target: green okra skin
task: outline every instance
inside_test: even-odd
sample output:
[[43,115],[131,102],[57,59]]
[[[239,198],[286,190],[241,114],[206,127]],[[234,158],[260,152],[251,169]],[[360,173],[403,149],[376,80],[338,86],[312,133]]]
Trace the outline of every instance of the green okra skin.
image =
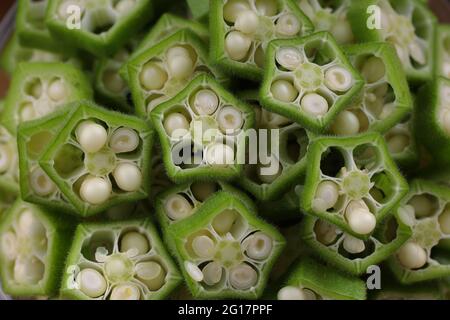
[[53,296],[57,294],[60,283],[64,261],[72,239],[75,221],[59,214],[25,202],[18,199],[1,220],[0,229],[1,246],[0,251],[0,275],[3,288],[5,292],[14,297],[47,296]]
[[153,17],[153,5],[152,0],[142,0],[131,2],[126,0],[116,1],[107,1],[89,0],[83,1],[77,0],[73,1],[69,0],[56,0],[50,2],[46,16],[46,24],[53,37],[59,41],[89,52],[96,56],[102,57],[114,55],[129,39],[129,34],[135,34]]
[[80,224],[77,228],[66,263],[60,293],[62,298],[81,300],[157,300],[166,298],[180,283],[182,279],[178,270],[165,248],[151,219],[128,220],[113,223],[103,222]]
[[266,56],[265,70],[259,96],[262,106],[272,112],[277,113],[293,120],[312,132],[317,133],[326,131],[332,122],[340,112],[344,110],[361,91],[364,85],[364,81],[341,50],[332,36],[327,32],[318,32],[302,38],[272,41],[268,46]]
[[[180,223],[172,224],[169,228],[169,233],[175,240],[178,261],[186,282],[193,296],[198,299],[256,299],[261,296],[266,285],[271,268],[283,249],[285,241],[281,234],[273,227],[259,219],[240,198],[223,190],[210,198],[197,210],[195,214]],[[261,250],[255,251],[257,242],[261,246]]]
[[324,265],[310,258],[301,258],[292,268],[282,286],[278,292],[278,300],[366,300],[366,285],[364,281],[356,277],[347,275],[330,266]]
[[285,192],[285,193],[281,198],[270,201],[257,201],[258,210],[258,214],[266,219],[271,222],[283,224],[301,219],[300,208],[299,204],[301,191],[303,187],[302,185],[298,185]]
[[448,187],[437,184],[434,182],[423,180],[415,180],[411,182],[411,189],[407,197],[404,198],[398,208],[398,212],[412,229],[412,236],[388,261],[389,266],[397,279],[404,284],[408,284],[450,276],[450,258],[447,250],[440,249],[439,246],[443,241],[450,239],[450,226],[449,221],[450,213],[449,209],[450,191]]
[[150,163],[153,140],[153,131],[149,123],[135,117],[104,109],[87,100],[82,100],[69,106],[74,110],[51,142],[46,147],[38,159],[38,164],[53,182],[63,197],[76,209],[74,214],[85,217],[94,215],[125,202],[131,202],[144,199],[148,196],[150,183]]
[[192,15],[193,18],[200,21],[207,20],[208,18],[209,13],[210,9],[209,0],[186,0],[187,4],[188,4],[189,10]]
[[412,231],[409,225],[398,215],[393,215],[386,218],[378,227],[377,231],[365,241],[357,239],[342,231],[334,225],[320,219],[310,216],[305,216],[301,224],[301,229],[300,233],[304,242],[312,249],[311,253],[318,258],[327,263],[351,275],[360,276],[367,273],[368,267],[379,264],[387,259],[393,254],[411,237]]
[[364,132],[371,131],[384,132],[391,128],[402,120],[413,107],[413,101],[404,72],[397,66],[401,64],[398,58],[395,51],[391,45],[383,43],[364,43],[346,47],[345,52],[348,56],[352,64],[361,74],[365,80],[365,84],[360,95],[353,100],[350,105],[335,118],[331,125],[331,133],[338,135],[353,135]]
[[[348,18],[352,27],[353,32],[357,40],[361,42],[369,42],[373,41],[390,43],[394,46],[401,61],[409,81],[415,84],[425,82],[431,79],[433,70],[435,31],[437,19],[424,4],[417,0],[402,0],[398,1],[390,0],[364,0],[360,1],[352,1],[351,5],[348,12]],[[376,25],[376,14],[381,14],[380,26]],[[379,11],[373,11],[374,7]]]
[[339,44],[349,44],[355,41],[352,29],[347,17],[347,12],[351,4],[351,0],[326,1],[316,0],[295,0],[298,4],[300,8],[311,21],[314,26],[316,31],[328,31],[333,35]]
[[17,127],[20,123],[40,118],[56,110],[66,104],[81,99],[90,99],[92,96],[92,89],[89,81],[83,73],[74,66],[62,63],[44,63],[32,62],[32,63],[20,63],[14,73],[11,84],[5,103],[5,109],[2,115],[2,120],[6,128],[14,134],[16,133]]
[[[242,173],[245,151],[245,141],[248,129],[252,128],[254,121],[254,113],[251,107],[237,99],[216,81],[211,75],[201,74],[194,79],[180,92],[173,98],[161,104],[151,112],[152,122],[158,134],[162,149],[164,162],[168,176],[175,182],[180,183],[195,179],[211,180],[215,179],[224,180],[230,180],[238,177]],[[174,120],[180,118],[180,122]]]
[[444,77],[450,79],[450,25],[441,24],[436,27],[436,33],[437,33],[436,37],[435,60],[435,75]]
[[[256,117],[255,122],[255,127],[258,143],[252,142],[247,146],[248,159],[253,155],[258,155],[257,159],[247,162],[244,168],[244,177],[238,181],[239,185],[249,192],[257,199],[262,202],[276,200],[288,190],[292,188],[305,173],[306,167],[306,153],[310,138],[312,134],[296,123],[289,119],[263,109],[259,104],[257,91],[249,91],[238,95],[246,102],[254,107]],[[264,155],[260,154],[261,150],[255,150],[255,145],[259,148],[264,148],[265,144],[269,144]],[[265,172],[270,168],[272,169],[267,173]]]
[[320,137],[312,141],[309,147],[307,159],[308,164],[305,184],[301,196],[300,205],[303,211],[332,223],[344,231],[359,239],[367,239],[373,232],[380,221],[392,214],[392,210],[408,192],[408,184],[391,158],[386,144],[382,136],[376,133],[368,133],[350,138],[340,137]]
[[313,31],[313,25],[299,8],[296,3],[290,0],[270,0],[266,1],[244,0],[211,0],[210,5],[210,14],[209,21],[211,38],[210,43],[210,56],[213,63],[220,66],[227,73],[252,80],[259,81],[263,74],[264,61],[268,45],[271,40],[293,38],[306,35]]
[[4,122],[0,122],[0,189],[1,191],[15,196],[19,193],[19,176],[18,157],[18,153],[15,135],[9,131],[3,123]]
[[208,53],[204,43],[196,34],[187,29],[181,29],[156,45],[146,50],[128,62],[128,74],[129,80],[128,84],[131,89],[133,101],[138,115],[142,117],[149,117],[151,110],[160,104],[172,98],[180,92],[190,81],[201,73],[206,72],[213,74],[221,83],[225,83],[226,79],[217,68],[212,68],[208,66]]

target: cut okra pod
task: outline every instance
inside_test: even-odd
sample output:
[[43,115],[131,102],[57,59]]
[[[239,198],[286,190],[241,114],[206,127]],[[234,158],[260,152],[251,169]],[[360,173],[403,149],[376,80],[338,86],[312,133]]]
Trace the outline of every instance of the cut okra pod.
[[[357,40],[367,42],[388,42],[394,46],[400,59],[409,80],[414,83],[427,81],[431,79],[433,71],[434,46],[436,19],[426,6],[426,5],[417,0],[362,0],[358,1],[351,1],[351,5],[348,12],[348,18],[352,27],[353,32]],[[377,7],[379,18],[373,19],[373,10],[369,9]],[[377,25],[377,19],[379,20],[379,25]]]
[[92,0],[55,0],[50,2],[46,17],[46,23],[53,37],[64,43],[89,52],[96,56],[104,57],[115,54],[129,39],[129,35],[137,33],[153,15],[153,5],[151,0],[139,0],[135,1],[125,0],[108,0],[104,1]]
[[172,99],[160,105],[152,111],[151,116],[154,127],[158,133],[163,151],[164,162],[169,177],[176,182],[183,182],[193,179],[216,179],[229,180],[239,176],[243,168],[246,130],[252,127],[254,122],[254,112],[250,107],[238,100],[209,75],[203,74],[197,77]]
[[309,20],[292,0],[212,0],[210,4],[210,23],[211,42],[210,53],[212,62],[220,66],[226,72],[253,80],[259,80],[263,73],[266,50],[270,41],[277,39],[289,39],[303,36],[313,31],[313,26]]
[[336,116],[351,103],[352,99],[360,92],[364,84],[363,79],[351,64],[334,39],[328,32],[319,32],[312,35],[292,40],[275,40],[268,45],[264,76],[260,91],[260,103],[268,110],[282,115],[295,121],[313,132],[321,132],[326,130]]
[[407,284],[450,276],[450,257],[447,250],[447,257],[441,258],[441,251],[445,252],[445,250],[440,250],[439,245],[450,238],[450,190],[448,187],[439,185],[433,182],[422,180],[414,180],[411,184],[411,190],[407,197],[403,199],[398,209],[398,212],[412,229],[412,236],[389,260],[389,266],[398,280],[402,283]]
[[435,55],[436,55],[435,62],[435,75],[440,76],[450,79],[450,25],[439,25],[437,28],[436,44]]
[[366,43],[346,47],[345,51],[354,67],[359,71],[365,80],[365,84],[360,95],[353,100],[350,105],[335,118],[330,126],[332,134],[339,135],[353,135],[364,132],[370,131],[385,132],[403,119],[408,112],[412,111],[413,102],[404,72],[397,67],[401,64],[394,50],[389,44],[381,43]]
[[356,277],[349,276],[336,270],[332,267],[323,265],[310,258],[300,258],[300,261],[293,267],[284,284],[277,294],[278,300],[366,300],[366,283]]
[[125,202],[131,202],[147,198],[149,189],[150,162],[153,139],[153,131],[147,122],[134,117],[103,109],[88,101],[81,101],[69,107],[75,109],[51,142],[46,147],[39,159],[39,165],[58,188],[54,196],[66,198],[70,205],[67,210],[73,212],[72,207],[76,209],[75,214],[83,216],[89,216],[103,211],[109,208]]
[[319,217],[357,238],[365,239],[376,229],[378,222],[388,215],[392,214],[392,210],[408,192],[408,184],[398,170],[390,155],[382,136],[375,133],[370,133],[349,138],[335,137],[320,137],[310,143],[307,160],[308,164],[306,180],[300,203],[302,209],[309,214]]
[[18,154],[16,138],[6,127],[0,124],[0,189],[2,194],[4,192],[16,195],[19,193],[19,179]]
[[92,96],[92,90],[89,81],[81,71],[73,66],[62,63],[21,63],[15,71],[5,104],[5,109],[2,115],[3,122],[10,132],[15,134],[20,123],[43,117],[49,114],[68,103],[82,99],[90,99]]
[[57,294],[60,283],[64,261],[71,242],[74,227],[72,220],[36,206],[17,200],[3,218],[0,224],[0,273],[2,285],[5,292],[15,297],[50,296]]
[[86,223],[78,226],[67,259],[61,290],[61,297],[82,300],[154,300],[166,298],[181,282],[180,274],[159,237],[157,230],[149,218],[144,220],[126,221],[119,223]]

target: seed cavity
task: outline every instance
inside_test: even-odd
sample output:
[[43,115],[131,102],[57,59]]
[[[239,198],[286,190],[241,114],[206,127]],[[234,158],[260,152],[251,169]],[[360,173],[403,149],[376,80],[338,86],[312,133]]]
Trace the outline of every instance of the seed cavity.
[[176,221],[186,218],[192,214],[193,209],[192,205],[188,202],[186,198],[178,194],[169,196],[166,200],[164,207],[166,213],[171,220]]

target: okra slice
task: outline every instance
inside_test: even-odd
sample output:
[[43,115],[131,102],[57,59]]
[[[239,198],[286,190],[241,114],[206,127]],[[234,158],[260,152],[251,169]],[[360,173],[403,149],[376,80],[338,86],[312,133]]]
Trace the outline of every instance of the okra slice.
[[358,239],[349,234],[344,232],[335,225],[321,219],[306,215],[301,224],[301,229],[300,233],[304,242],[312,248],[311,253],[318,258],[339,269],[352,275],[359,276],[367,273],[368,267],[379,264],[387,259],[399,249],[412,235],[412,230],[402,216],[395,214],[386,218],[378,227],[375,233],[365,240]]
[[330,127],[333,134],[338,135],[353,135],[364,132],[371,131],[384,132],[391,128],[407,115],[406,114],[412,110],[413,102],[404,72],[398,67],[401,63],[391,45],[383,43],[366,43],[346,47],[345,51],[354,67],[358,70],[365,80],[365,84],[361,93],[358,97],[353,100],[349,107],[343,111],[335,118]]
[[324,131],[338,114],[351,103],[353,98],[360,92],[364,84],[363,79],[351,64],[334,39],[328,32],[318,32],[306,37],[289,40],[275,40],[268,45],[264,76],[260,92],[260,103],[268,110],[291,119],[314,132]]
[[46,17],[46,23],[52,35],[60,41],[87,51],[96,56],[110,56],[115,54],[129,39],[129,34],[135,34],[153,17],[153,4],[151,0],[138,0],[134,1],[126,0],[107,0],[103,1],[93,0],[56,0],[50,2]]
[[186,29],[182,29],[144,52],[128,62],[129,85],[131,89],[133,100],[135,104],[136,112],[139,116],[148,117],[152,109],[178,94],[190,81],[201,73],[205,72],[213,74],[218,80],[224,82],[225,80],[219,71],[208,66],[208,54],[205,45],[201,39],[192,32]]
[[[363,0],[359,1],[352,1],[348,13],[348,18],[355,36],[358,41],[365,42],[388,42],[394,46],[403,66],[409,81],[415,82],[423,82],[431,79],[433,71],[433,66],[435,33],[436,19],[424,3],[417,0]],[[380,25],[376,25],[371,8],[374,6],[378,9],[380,19],[381,17]]]
[[19,297],[42,296],[51,296],[57,294],[60,283],[64,261],[73,235],[74,225],[71,219],[28,203],[17,200],[3,218],[0,224],[0,275],[3,288],[5,292],[12,296]]
[[408,185],[390,156],[386,143],[381,135],[374,133],[370,133],[350,138],[334,137],[319,137],[310,143],[307,160],[308,164],[305,184],[300,203],[301,208],[307,213],[318,217],[336,226],[357,238],[366,239],[376,228],[377,224],[387,216],[392,214],[392,210],[408,192]]
[[62,194],[76,210],[76,215],[90,216],[122,203],[135,201],[147,198],[149,189],[150,162],[153,139],[153,131],[148,123],[135,117],[122,114],[101,108],[89,101],[81,101],[70,106],[75,110],[40,157],[38,161],[39,165],[58,188]]
[[0,187],[1,193],[6,192],[6,193],[15,195],[19,193],[19,177],[18,154],[16,138],[1,122],[0,125]]
[[142,219],[112,223],[85,223],[78,226],[67,260],[61,290],[61,297],[80,300],[154,300],[166,298],[181,282],[181,276],[159,237],[158,232],[150,219]]
[[296,0],[300,8],[311,21],[314,26],[316,31],[328,31],[333,35],[339,44],[349,44],[355,41],[352,29],[347,17],[347,12],[349,8],[351,0],[339,0],[335,1],[319,0]]
[[92,98],[92,90],[89,81],[83,73],[74,66],[62,63],[21,63],[15,71],[12,80],[11,86],[6,99],[4,112],[2,116],[3,123],[8,130],[15,134],[20,123],[41,118],[53,112],[64,105],[71,102],[82,99],[88,99]]
[[403,216],[405,220],[412,229],[412,237],[389,259],[388,263],[396,278],[402,283],[407,284],[450,276],[450,260],[447,249],[446,258],[441,259],[441,253],[439,248],[439,244],[450,239],[450,189],[430,181],[420,180],[414,180],[411,184],[411,189],[409,194],[402,201],[398,209],[398,214]]
[[443,77],[450,79],[450,25],[438,25],[437,28],[436,44],[435,55],[436,53],[435,66],[436,67],[435,74]]
[[[246,147],[246,163],[244,169],[244,177],[239,180],[239,184],[256,198],[261,201],[270,201],[279,198],[284,192],[288,190],[305,174],[306,166],[306,153],[311,134],[301,126],[289,119],[282,116],[263,109],[260,105],[257,92],[252,91],[250,92],[244,92],[239,95],[243,100],[252,105],[256,115],[255,124],[256,141],[249,143]],[[266,149],[262,156],[260,153],[264,147]]]
[[246,130],[252,127],[254,122],[254,111],[244,103],[238,100],[221,86],[211,75],[201,74],[193,80],[180,92],[173,98],[154,109],[151,114],[152,122],[159,136],[163,152],[164,163],[169,177],[176,182],[185,182],[192,179],[216,179],[229,180],[239,176],[243,168]]
[[284,284],[277,294],[278,300],[366,300],[366,283],[356,277],[349,276],[329,266],[326,266],[310,258],[300,258],[300,261],[293,267]]
[[285,240],[275,228],[259,219],[240,198],[223,191],[210,198],[190,217],[179,223],[174,224],[169,227],[169,233],[175,241],[177,251],[176,256],[189,289],[195,298],[221,299],[225,298],[256,299],[261,296],[271,269],[284,246]]
[[286,39],[300,37],[313,32],[313,27],[310,21],[292,0],[211,0],[210,5],[210,28],[211,38],[210,55],[213,63],[217,64],[226,72],[253,80],[259,80],[263,74],[263,70],[266,52],[269,42],[276,39]]

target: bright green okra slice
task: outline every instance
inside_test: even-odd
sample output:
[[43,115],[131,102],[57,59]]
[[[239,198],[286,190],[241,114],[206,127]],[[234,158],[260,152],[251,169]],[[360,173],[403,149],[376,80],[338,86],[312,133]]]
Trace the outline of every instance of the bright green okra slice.
[[61,297],[80,300],[153,300],[166,298],[181,282],[181,276],[159,237],[158,232],[150,219],[123,221],[119,223],[85,223],[78,226],[67,260],[61,290]]
[[252,128],[254,121],[254,113],[251,107],[238,100],[218,83],[211,75],[202,74],[197,77],[172,99],[158,106],[151,114],[152,122],[159,135],[165,166],[169,177],[176,182],[183,182],[193,179],[215,179],[230,180],[238,177],[243,169],[245,145],[245,140],[248,129]]
[[310,258],[300,258],[300,261],[294,265],[285,282],[278,292],[277,296],[278,300],[366,300],[366,283],[356,277],[349,276],[329,266],[326,266]]
[[189,289],[195,298],[207,298],[212,299],[227,298],[256,299],[261,296],[267,281],[271,268],[284,247],[285,241],[281,234],[273,227],[259,219],[240,198],[227,192],[223,191],[210,198],[190,217],[186,219],[182,223],[172,224],[168,230],[175,243],[177,250],[177,257]]
[[320,137],[312,141],[309,147],[307,159],[308,164],[305,184],[300,203],[301,208],[306,212],[334,224],[344,231],[358,238],[365,239],[376,229],[378,223],[393,212],[391,211],[408,192],[408,185],[392,159],[382,136],[375,133],[370,133],[349,138],[337,137]]
[[246,152],[248,161],[246,163],[244,169],[244,177],[239,180],[239,184],[248,191],[260,201],[267,201],[274,200],[292,187],[305,172],[306,168],[306,153],[311,134],[301,126],[289,119],[277,114],[267,111],[260,106],[257,92],[253,91],[249,92],[244,92],[239,95],[243,100],[253,106],[256,115],[254,140],[248,144]]
[[83,73],[74,66],[62,63],[20,63],[14,73],[10,89],[7,96],[5,104],[5,109],[2,116],[3,123],[11,132],[15,134],[20,123],[40,118],[53,112],[64,105],[68,103],[82,99],[90,99],[92,96],[92,90],[89,81]]
[[378,227],[377,231],[366,240],[357,239],[351,235],[344,232],[334,225],[329,223],[324,220],[310,216],[305,216],[302,222],[300,231],[303,241],[313,249],[311,253],[322,260],[350,274],[359,276],[367,273],[367,269],[373,265],[377,265],[388,258],[393,254],[410,238],[412,231],[410,227],[402,216],[394,215],[386,218]]
[[[405,70],[408,79],[414,83],[419,82],[423,82],[431,79],[433,71],[434,47],[436,19],[426,6],[426,5],[417,0],[362,0],[358,1],[353,1],[348,12],[348,18],[350,22],[355,36],[357,40],[365,42],[388,42],[394,46]],[[369,7],[378,9],[379,11],[370,10]],[[379,18],[379,27],[375,24]],[[379,14],[378,19],[374,15]]]
[[412,111],[413,102],[404,71],[397,69],[401,63],[391,45],[383,43],[365,43],[346,47],[345,51],[356,70],[361,74],[366,82],[360,95],[351,102],[350,106],[340,113],[333,121],[330,128],[332,133],[338,135],[353,135],[364,132],[370,131],[385,132],[403,119],[408,112]]
[[5,292],[15,297],[50,296],[57,294],[60,283],[64,261],[73,236],[74,224],[72,220],[39,207],[17,200],[3,218],[0,224],[0,273],[2,285]]
[[263,70],[266,52],[269,42],[276,39],[288,39],[306,35],[313,31],[313,26],[309,20],[292,0],[212,0],[210,4],[210,54],[212,62],[218,65],[226,72],[253,80],[259,80],[263,74]]
[[351,26],[347,18],[347,12],[351,2],[351,0],[339,0],[335,1],[319,0],[295,0],[298,4],[300,8],[308,17],[314,25],[316,31],[328,31],[333,35],[339,44],[349,44],[355,41]]
[[39,158],[39,165],[58,188],[64,196],[76,210],[75,214],[83,216],[90,216],[122,203],[140,200],[148,196],[150,181],[150,163],[153,140],[153,132],[149,123],[135,117],[104,109],[88,101],[81,101],[70,106],[75,110],[58,133]]
[[440,76],[450,79],[450,25],[438,25],[436,29],[437,34],[436,39],[436,43],[435,56],[436,54],[435,63],[435,75]]
[[0,124],[0,190],[15,195],[19,193],[19,179],[18,152],[17,148],[16,137],[2,124]]
[[123,0],[107,0],[103,1],[93,0],[55,0],[50,2],[46,17],[46,23],[48,28],[53,36],[60,41],[87,51],[96,56],[109,56],[115,54],[129,39],[129,34],[136,34],[153,16],[153,0],[139,0],[135,1]]
[[[389,265],[395,276],[400,282],[406,284],[445,277],[450,275],[450,256],[447,250],[439,250],[439,245],[450,238],[450,190],[448,187],[439,185],[433,182],[422,180],[414,180],[411,184],[411,190],[407,197],[403,199],[398,209],[398,212],[412,229],[412,236],[389,260]],[[442,260],[440,251],[446,252]]]
[[327,129],[337,115],[351,103],[353,98],[359,94],[365,82],[341,50],[332,36],[327,32],[318,32],[306,37],[289,40],[277,40],[270,43],[267,50],[267,56],[263,81],[260,91],[260,103],[269,111],[280,114],[295,121],[313,132],[322,132]]
[[182,29],[142,53],[128,62],[129,87],[131,88],[133,100],[135,104],[136,112],[140,117],[149,117],[151,111],[158,105],[172,98],[180,92],[190,81],[201,73],[206,72],[210,73],[220,81],[225,83],[225,79],[217,69],[208,67],[208,53],[204,43],[197,35],[187,29]]

